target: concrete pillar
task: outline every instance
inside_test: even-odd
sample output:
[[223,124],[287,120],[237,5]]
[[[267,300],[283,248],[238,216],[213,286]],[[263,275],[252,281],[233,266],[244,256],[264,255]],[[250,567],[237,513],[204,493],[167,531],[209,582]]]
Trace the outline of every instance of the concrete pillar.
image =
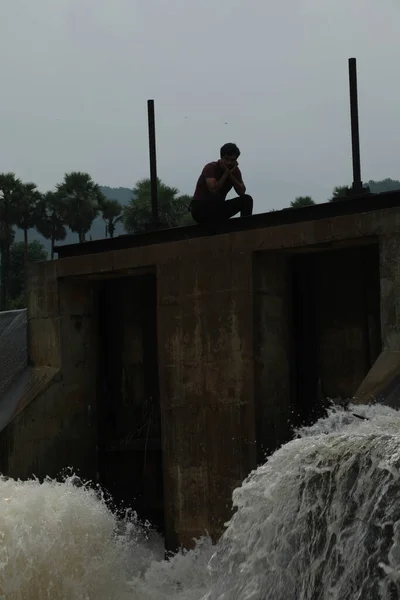
[[400,351],[400,243],[400,239],[398,235],[388,235],[380,237],[380,271],[381,305],[381,329],[383,350],[389,350]]
[[30,265],[27,284],[28,306],[28,361],[32,366],[61,367],[60,335],[60,326],[58,306],[58,284],[56,276],[56,264],[54,260]]
[[255,453],[253,381],[252,269],[251,253],[232,254],[221,250],[212,255],[199,253],[192,256],[167,262],[158,268],[158,325],[161,408],[162,413],[167,547],[172,548],[180,544],[193,546],[193,538],[208,532],[215,540],[223,532],[225,522],[231,515],[231,493],[256,464]]

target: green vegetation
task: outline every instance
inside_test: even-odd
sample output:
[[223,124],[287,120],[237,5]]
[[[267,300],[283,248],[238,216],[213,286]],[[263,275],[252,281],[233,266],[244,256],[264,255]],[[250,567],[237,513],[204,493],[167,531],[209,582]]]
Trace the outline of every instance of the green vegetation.
[[310,197],[312,196],[300,196],[295,198],[295,200],[291,202],[290,207],[293,208],[298,208],[315,204],[315,201]]
[[57,185],[56,192],[60,202],[62,219],[67,225],[70,230],[78,235],[79,243],[86,242],[86,235],[89,231],[92,225],[94,220],[98,215],[105,198],[98,185],[94,182],[89,174],[80,172],[72,172],[65,175],[63,182]]
[[400,190],[400,181],[391,179],[387,177],[386,179],[379,181],[370,180],[367,185],[369,186],[371,193],[380,193],[393,191]]
[[[114,237],[119,227],[119,234],[123,224],[128,232],[137,233],[145,230],[146,226],[151,220],[151,205],[150,180],[146,179],[139,181],[133,189],[100,187],[88,173],[78,172],[67,173],[54,190],[42,194],[33,182],[24,183],[13,173],[0,173],[0,254],[1,258],[0,279],[0,310],[24,306],[26,270],[28,263],[36,261],[54,257],[54,247],[60,240],[71,244],[74,240],[82,243],[92,238],[94,223],[98,232],[95,237]],[[159,214],[161,226],[168,227],[193,223],[187,209],[192,197],[179,195],[179,191],[165,184],[159,179]],[[30,242],[29,237],[32,230],[36,230],[34,241]],[[72,233],[76,239],[69,238]]]
[[345,186],[337,186],[333,189],[332,196],[329,200],[331,202],[345,198],[348,195],[349,191],[349,187]]
[[41,197],[42,198],[37,215],[37,220],[34,225],[36,229],[45,239],[50,240],[51,256],[52,260],[54,257],[54,247],[57,241],[62,241],[66,239],[67,234],[67,230],[65,217],[65,213],[61,199],[56,192],[49,191]]
[[13,173],[0,174],[0,242],[1,264],[0,284],[1,288],[0,293],[0,309],[4,310],[7,306],[8,299],[9,295],[8,291],[10,275],[11,246],[14,240],[14,232],[13,225],[17,223],[18,215],[17,207],[20,198],[22,182],[16,178]]
[[24,242],[16,242],[12,244],[10,254],[10,264],[7,306],[8,309],[18,309],[26,307],[25,284],[25,266],[26,262],[35,262],[47,260],[48,254],[43,245],[38,240],[34,240],[26,247]]
[[[34,182],[23,182],[13,173],[0,173],[0,310],[25,306],[25,288],[26,268],[29,263],[54,257],[54,247],[60,241],[69,243],[114,236],[124,232],[133,233],[143,233],[151,222],[151,200],[150,179],[143,179],[137,182],[133,189],[102,187],[97,184],[88,173],[72,172],[66,174],[54,190],[41,193]],[[192,197],[180,194],[179,190],[158,180],[158,201],[159,219],[161,227],[171,227],[194,224],[188,208]],[[369,181],[367,185],[372,193],[400,190],[400,181],[387,179],[381,181]],[[316,204],[311,196],[299,196],[289,204],[291,208],[299,208]],[[329,201],[334,201],[346,195],[348,187],[336,186]]]
[[108,199],[104,197],[100,204],[100,208],[103,219],[105,223],[105,237],[113,238],[115,232],[116,226],[122,219],[123,208],[119,201],[115,199]]
[[[400,190],[400,181],[388,178],[380,181],[369,180],[367,184],[371,193],[375,194]],[[332,202],[346,197],[350,188],[347,186],[335,186],[332,192],[332,196],[327,201]],[[290,208],[297,208],[315,204],[315,201],[309,196],[300,196],[290,203]]]
[[[158,216],[160,225],[164,227],[173,227],[185,224],[189,224],[189,216],[192,224],[193,222],[188,211],[188,206],[192,198],[185,195],[179,195],[179,189],[168,186],[158,179]],[[145,231],[152,218],[151,207],[151,190],[150,179],[139,180],[133,190],[132,198],[129,203],[124,209],[123,221],[125,228],[128,233],[140,233]]]

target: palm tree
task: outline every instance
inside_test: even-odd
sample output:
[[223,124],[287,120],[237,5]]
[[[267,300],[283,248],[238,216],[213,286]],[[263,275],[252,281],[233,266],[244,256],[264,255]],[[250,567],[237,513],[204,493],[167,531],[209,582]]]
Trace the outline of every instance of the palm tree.
[[16,224],[18,228],[22,229],[24,233],[25,262],[27,263],[28,259],[28,230],[36,226],[37,215],[38,207],[42,196],[34,182],[22,183],[19,190],[17,212],[15,224]]
[[51,258],[53,261],[54,255],[54,247],[56,242],[64,240],[66,238],[67,232],[63,217],[64,209],[62,201],[57,193],[49,191],[42,198],[41,202],[39,203],[35,225],[36,228],[40,234],[51,242]]
[[1,286],[0,309],[4,310],[7,308],[10,266],[10,248],[14,239],[14,235],[13,225],[15,225],[17,218],[17,212],[18,204],[22,182],[16,178],[15,173],[0,173],[0,241],[1,263]]
[[[137,233],[145,231],[148,225],[152,222],[151,199],[151,183],[149,178],[138,181],[134,189],[131,201],[124,209],[123,219],[126,231],[129,233]],[[158,209],[159,223],[166,228],[180,225],[182,221],[187,214],[190,197],[186,196],[179,196],[179,189],[168,186],[158,179]]]
[[300,196],[295,198],[295,200],[290,203],[290,207],[293,208],[298,208],[306,206],[315,205],[315,201],[313,200],[311,196]]
[[101,203],[100,206],[102,217],[105,222],[105,237],[110,236],[108,237],[113,238],[115,232],[116,224],[122,220],[122,216],[123,208],[121,204],[118,200],[105,198]]
[[57,185],[57,192],[61,200],[63,208],[63,217],[70,230],[78,234],[80,243],[84,242],[86,234],[90,229],[100,209],[100,205],[105,198],[100,189],[89,174],[81,172],[72,172],[66,174],[62,183]]

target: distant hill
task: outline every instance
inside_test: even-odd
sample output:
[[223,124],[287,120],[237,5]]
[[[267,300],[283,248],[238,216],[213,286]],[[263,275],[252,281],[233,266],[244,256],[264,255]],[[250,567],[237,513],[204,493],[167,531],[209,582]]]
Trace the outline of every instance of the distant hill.
[[369,186],[371,193],[380,193],[398,190],[400,190],[400,181],[388,178],[383,180],[379,181],[370,180],[367,185]]
[[117,188],[113,188],[106,186],[101,186],[101,190],[105,196],[109,199],[115,199],[119,201],[122,205],[128,204],[132,196],[132,189],[121,187]]
[[[132,196],[132,189],[120,187],[116,188],[112,188],[107,186],[101,186],[101,190],[108,199],[115,199],[124,205],[128,204]],[[105,223],[99,216],[94,222],[90,231],[87,235],[87,240],[103,239],[105,236]],[[45,247],[50,254],[50,242],[42,237],[36,230],[30,230],[29,235],[29,240],[38,239]],[[78,242],[78,234],[68,231],[66,239],[61,244],[70,244]],[[122,224],[118,223],[116,227],[115,236],[120,235],[124,233],[124,229]],[[20,230],[16,230],[16,241],[23,241],[23,232]]]

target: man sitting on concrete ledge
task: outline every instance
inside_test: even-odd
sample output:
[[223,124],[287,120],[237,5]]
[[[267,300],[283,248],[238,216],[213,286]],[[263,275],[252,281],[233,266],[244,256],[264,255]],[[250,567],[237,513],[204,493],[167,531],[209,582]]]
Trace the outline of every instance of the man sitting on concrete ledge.
[[[241,217],[252,215],[253,203],[252,197],[246,194],[246,190],[237,161],[240,155],[240,149],[233,143],[226,143],[220,150],[220,160],[208,163],[204,168],[198,180],[190,208],[193,219],[200,224],[217,224],[227,220],[240,212]],[[226,201],[226,197],[233,187],[239,196]]]

